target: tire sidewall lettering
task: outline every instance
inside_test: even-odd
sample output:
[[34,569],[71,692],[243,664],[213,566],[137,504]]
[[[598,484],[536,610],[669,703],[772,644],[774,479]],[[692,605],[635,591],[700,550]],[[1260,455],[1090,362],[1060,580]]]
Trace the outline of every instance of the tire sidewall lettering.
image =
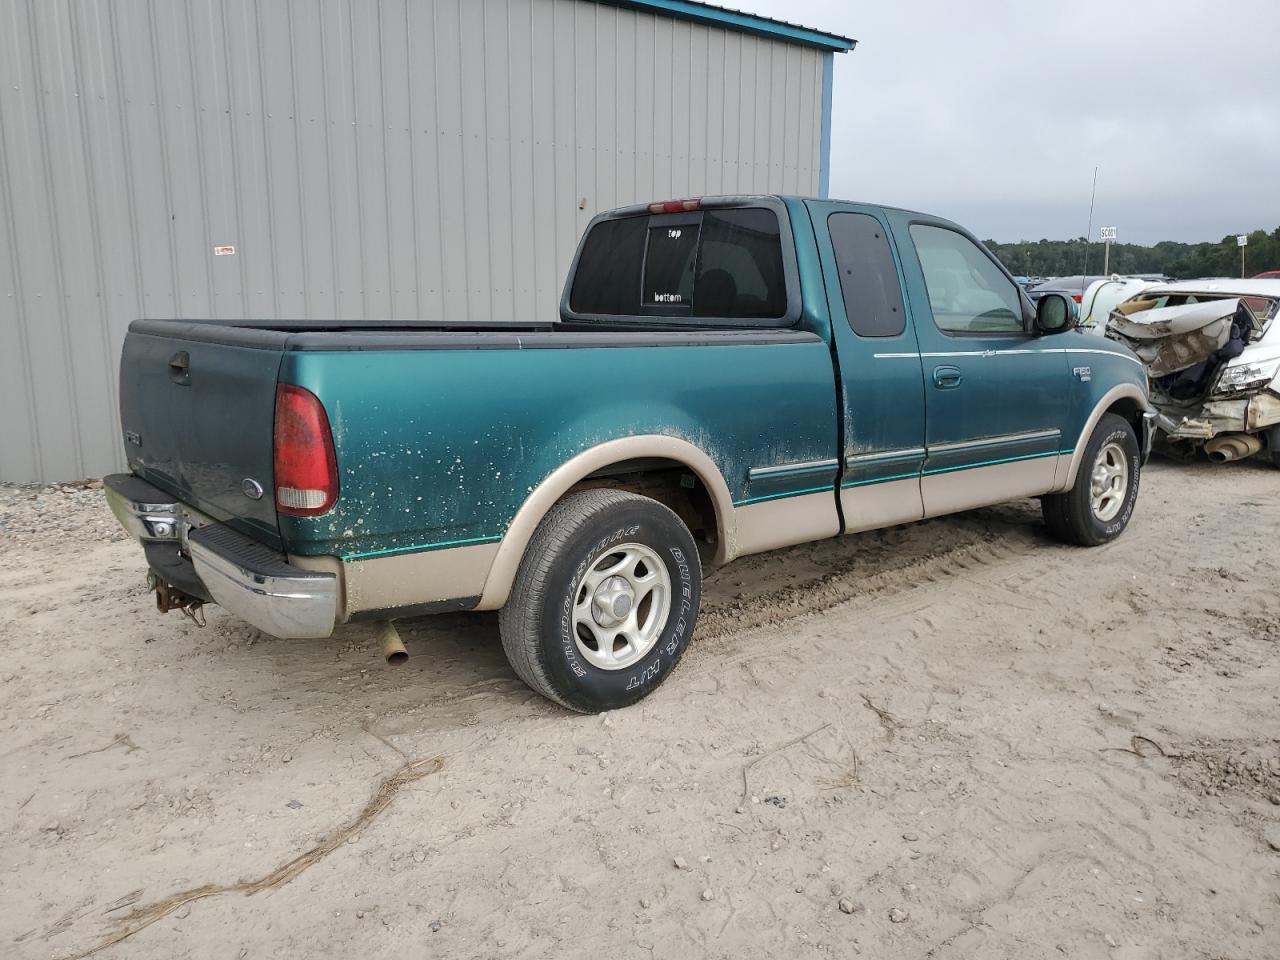
[[1127,526],[1135,509],[1140,481],[1140,457],[1136,450],[1137,445],[1133,434],[1130,430],[1115,428],[1100,439],[1092,451],[1095,460],[1098,452],[1109,443],[1116,442],[1124,448],[1128,462],[1129,472],[1129,481],[1124,504],[1115,518],[1105,524],[1098,520],[1093,512],[1091,503],[1086,492],[1086,511],[1091,524],[1103,540],[1109,540],[1118,536]]

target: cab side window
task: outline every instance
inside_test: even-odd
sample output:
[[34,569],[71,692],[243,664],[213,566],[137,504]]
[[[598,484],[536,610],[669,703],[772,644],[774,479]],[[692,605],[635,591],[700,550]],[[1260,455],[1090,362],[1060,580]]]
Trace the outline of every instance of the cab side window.
[[884,227],[875,217],[862,213],[838,212],[828,217],[828,228],[839,273],[846,316],[854,332],[861,337],[896,337],[904,332],[905,322],[900,283]]
[[984,252],[965,236],[952,230],[926,224],[913,224],[909,230],[921,265],[936,326],[944,332],[962,334],[1023,333],[1022,306],[1016,287],[998,268]]

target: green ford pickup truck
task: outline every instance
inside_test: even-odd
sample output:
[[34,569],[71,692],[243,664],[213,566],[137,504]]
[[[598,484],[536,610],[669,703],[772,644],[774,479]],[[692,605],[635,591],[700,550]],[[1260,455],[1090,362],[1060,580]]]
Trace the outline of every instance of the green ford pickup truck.
[[570,709],[596,711],[632,704],[667,678],[695,633],[703,568],[761,551],[933,517],[1014,498],[1040,497],[1049,530],[1062,541],[1093,546],[1120,535],[1134,509],[1152,421],[1143,366],[1124,346],[1076,331],[1070,301],[1049,295],[1035,308],[982,244],[952,222],[904,210],[816,199],[752,196],[662,202],[611,211],[592,220],[577,252],[555,321],[468,323],[136,320],[124,342],[120,417],[131,472],[106,478],[108,498],[118,518],[142,543],[161,610],[213,602],[277,638],[325,638],[347,621],[396,619],[443,611],[499,610],[502,641],[514,671],[534,689]]

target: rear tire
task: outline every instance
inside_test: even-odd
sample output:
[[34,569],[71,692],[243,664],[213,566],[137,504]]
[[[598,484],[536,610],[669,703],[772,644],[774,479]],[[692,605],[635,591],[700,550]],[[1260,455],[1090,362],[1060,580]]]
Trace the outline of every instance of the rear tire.
[[499,614],[499,624],[504,650],[514,671],[532,689],[570,710],[591,713],[628,706],[652,692],[674,670],[692,635],[700,603],[701,571],[697,547],[688,529],[675,513],[655,500],[619,490],[591,489],[569,495],[555,505],[539,525],[522,558],[510,598]]
[[1133,426],[1121,417],[1113,414],[1104,414],[1085,445],[1074,485],[1065,493],[1042,497],[1042,513],[1051,534],[1062,542],[1082,546],[1097,546],[1115,539],[1124,531],[1132,515],[1139,488],[1141,461],[1138,441]]

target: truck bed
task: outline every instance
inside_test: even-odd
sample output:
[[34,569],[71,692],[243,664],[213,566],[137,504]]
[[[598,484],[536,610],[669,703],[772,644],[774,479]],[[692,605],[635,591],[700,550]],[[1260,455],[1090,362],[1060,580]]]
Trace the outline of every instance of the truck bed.
[[[649,329],[561,323],[493,324],[387,321],[137,320],[131,325],[122,362],[122,419],[130,469],[148,482],[254,539],[291,554],[363,557],[436,547],[443,543],[498,540],[526,493],[569,457],[602,441],[644,433],[672,434],[723,453],[738,498],[752,497],[747,471],[764,462],[832,458],[837,441],[829,347],[816,333],[792,329]],[[313,518],[277,514],[273,500],[272,413],[278,383],[299,386],[319,396],[330,419],[339,467],[340,498],[331,513]],[[188,366],[174,378],[179,356]],[[660,361],[643,348],[663,351]]]

